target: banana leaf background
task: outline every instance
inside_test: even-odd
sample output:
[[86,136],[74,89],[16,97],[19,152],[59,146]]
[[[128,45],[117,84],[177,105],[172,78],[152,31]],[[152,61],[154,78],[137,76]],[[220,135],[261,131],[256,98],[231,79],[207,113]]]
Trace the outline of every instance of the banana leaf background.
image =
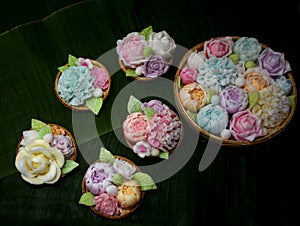
[[[299,204],[296,200],[299,196],[299,161],[297,157],[299,144],[299,111],[297,110],[292,120],[281,133],[269,141],[259,145],[241,148],[223,147],[211,165],[206,170],[199,172],[198,166],[208,141],[199,135],[196,147],[192,154],[186,149],[187,155],[191,155],[185,165],[169,178],[156,184],[158,189],[147,193],[141,205],[134,213],[123,219],[114,221],[99,217],[88,208],[78,203],[81,195],[81,181],[89,164],[82,154],[98,152],[102,145],[115,154],[122,155],[141,165],[151,164],[156,162],[140,159],[115,135],[119,128],[114,127],[111,117],[114,101],[123,88],[133,81],[126,77],[120,68],[112,74],[112,89],[100,112],[96,117],[90,112],[73,112],[62,105],[55,96],[53,85],[58,67],[66,63],[68,54],[96,59],[116,47],[116,41],[133,31],[139,31],[148,26],[152,25],[155,31],[165,30],[175,39],[176,43],[188,49],[203,41],[217,36],[232,35],[255,37],[275,50],[284,53],[290,64],[297,85],[299,85],[300,67],[298,26],[300,21],[299,1],[267,4],[253,1],[247,2],[230,0],[219,3],[212,1],[189,1],[177,0],[173,1],[141,0],[39,1],[29,0],[25,2],[9,2],[1,6],[0,47],[0,111],[0,221],[8,225],[84,225],[185,226],[200,225],[209,226],[224,225],[237,226],[278,225],[282,226],[299,225]],[[62,125],[70,131],[75,132],[79,149],[77,161],[80,165],[72,173],[51,186],[32,186],[22,180],[14,165],[16,147],[24,130],[28,129],[32,118]],[[113,54],[105,63],[117,68],[117,56]],[[172,81],[177,68],[171,68],[166,77]],[[173,98],[172,89],[166,89],[166,97]],[[96,128],[96,134],[90,130],[91,122]]]

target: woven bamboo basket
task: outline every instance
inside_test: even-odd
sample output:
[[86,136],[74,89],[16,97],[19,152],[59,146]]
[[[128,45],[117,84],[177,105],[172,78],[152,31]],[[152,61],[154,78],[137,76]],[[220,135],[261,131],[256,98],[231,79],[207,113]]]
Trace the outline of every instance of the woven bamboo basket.
[[[118,215],[112,215],[114,216],[107,215],[95,209],[95,206],[91,206],[90,208],[93,212],[102,217],[105,218],[116,220],[121,219],[131,214],[139,207],[143,200],[145,195],[145,191],[141,191],[141,198],[138,204],[131,209],[127,210],[120,207],[120,214]],[[137,172],[141,172],[140,168],[133,162],[130,160],[126,158],[121,156],[115,155],[114,157],[121,160],[128,162],[131,165],[135,167]],[[89,191],[85,184],[85,177],[84,175],[82,182],[82,193],[90,192]],[[98,159],[96,162],[99,161]]]
[[[52,133],[54,135],[64,135],[69,136],[72,142],[74,148],[74,152],[70,158],[70,160],[71,160],[75,161],[77,157],[77,147],[76,142],[74,137],[67,129],[60,125],[49,123],[51,124],[47,124],[51,127]],[[17,145],[16,152],[17,155],[19,151],[19,149],[21,146],[21,141],[23,140],[23,136],[19,141]],[[62,177],[66,175],[62,174]]]
[[[76,106],[71,105],[64,100],[60,95],[58,89],[58,82],[60,77],[62,73],[59,71],[58,71],[56,76],[54,84],[54,88],[56,96],[61,103],[66,107],[72,110],[81,111],[86,111],[90,110],[86,105]],[[104,69],[109,79],[108,80],[109,84],[107,89],[103,92],[103,97],[102,95],[103,101],[108,97],[111,87],[111,79],[107,69],[104,65],[97,61],[93,60],[91,60],[92,64],[97,67],[102,68]],[[68,64],[64,65],[67,66]]]
[[[202,128],[193,120],[189,117],[182,104],[179,97],[179,88],[177,82],[180,76],[180,72],[186,63],[189,56],[196,50],[201,51],[203,50],[205,41],[203,41],[192,48],[184,55],[179,65],[174,78],[174,91],[175,101],[180,111],[189,124],[197,130],[203,137],[207,139],[212,138],[212,139],[222,143],[222,146],[226,146],[239,147],[254,145],[259,144],[265,142],[269,140],[284,130],[284,129],[288,124],[291,120],[296,110],[297,100],[297,92],[296,85],[295,81],[291,72],[286,73],[285,76],[291,80],[292,84],[292,88],[291,95],[295,95],[295,100],[293,104],[290,108],[287,118],[281,123],[281,125],[268,132],[268,134],[262,137],[258,137],[251,142],[249,141],[238,141],[230,139],[224,139],[208,132]],[[241,37],[239,36],[229,36],[235,41]],[[268,47],[265,43],[261,43],[263,49]],[[227,36],[222,36],[223,38]]]
[[[169,151],[169,155],[171,155],[176,149],[180,144],[182,142],[184,135],[183,124],[181,127],[181,135],[179,140],[175,148]],[[135,143],[132,142],[127,139],[126,138],[125,136],[124,138],[125,140],[128,146],[128,147],[132,149],[135,144]],[[171,110],[175,115],[176,113],[177,118],[180,119],[177,113],[172,110]],[[147,156],[144,158],[156,158],[153,156]]]

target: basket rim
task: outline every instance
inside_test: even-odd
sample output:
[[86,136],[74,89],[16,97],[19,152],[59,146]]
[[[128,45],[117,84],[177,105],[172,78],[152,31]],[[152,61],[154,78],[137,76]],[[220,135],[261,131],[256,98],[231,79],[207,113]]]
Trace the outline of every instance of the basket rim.
[[[127,210],[123,209],[120,207],[119,207],[123,212],[123,214],[110,216],[104,214],[99,211],[96,210],[94,206],[90,206],[90,209],[96,214],[100,216],[108,219],[117,220],[126,217],[134,212],[141,204],[143,200],[145,195],[145,191],[141,191],[141,198],[137,205],[132,208],[133,209]],[[114,157],[125,161],[135,167],[137,172],[142,172],[140,168],[131,160],[125,157],[118,155],[114,155]],[[82,193],[85,193],[89,191],[86,187],[85,182],[85,176],[87,172],[87,170],[86,170],[81,183],[81,187]],[[91,165],[97,162],[101,162],[99,159],[95,161],[91,164]]]
[[[199,43],[190,49],[188,51],[182,58],[177,69],[174,77],[173,88],[175,99],[175,103],[179,106],[179,110],[187,121],[197,130],[198,130],[203,137],[207,139],[211,138],[216,141],[221,142],[221,146],[240,147],[245,147],[260,144],[274,137],[284,130],[284,129],[289,123],[292,119],[296,110],[297,104],[297,90],[296,83],[293,76],[291,71],[287,72],[285,76],[290,79],[292,84],[292,88],[291,95],[295,96],[294,104],[290,107],[289,112],[287,117],[281,124],[266,135],[262,137],[255,138],[252,142],[248,141],[239,141],[231,139],[224,139],[216,135],[212,134],[208,132],[202,128],[194,121],[188,116],[180,100],[179,95],[179,88],[177,82],[180,76],[179,75],[188,58],[194,51],[203,49],[204,43],[209,40],[206,40]],[[243,36],[219,36],[211,39],[225,38],[223,37],[230,37],[235,41]],[[263,49],[267,48],[268,46],[260,41]]]
[[[82,111],[88,111],[90,110],[85,104],[80,106],[74,106],[66,102],[60,95],[58,89],[58,82],[62,72],[58,70],[58,71],[55,78],[54,85],[55,94],[57,98],[61,103],[63,105],[71,110]],[[110,92],[111,86],[111,78],[107,68],[101,63],[98,61],[87,58],[88,59],[92,62],[93,65],[98,67],[104,69],[108,78],[108,83],[109,83],[108,87],[103,93],[103,101],[107,98]],[[69,64],[67,63],[63,66],[68,66]]]

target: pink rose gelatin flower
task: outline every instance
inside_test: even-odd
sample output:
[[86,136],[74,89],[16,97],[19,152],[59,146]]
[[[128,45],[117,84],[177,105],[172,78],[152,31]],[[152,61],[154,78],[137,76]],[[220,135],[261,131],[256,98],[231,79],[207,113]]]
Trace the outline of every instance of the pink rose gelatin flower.
[[143,63],[144,59],[143,52],[146,47],[147,47],[147,43],[143,35],[141,35],[137,32],[131,32],[133,33],[129,33],[126,37],[121,40],[117,40],[117,46],[116,50],[118,54],[118,55],[125,65],[130,67],[135,68]]
[[155,100],[151,100],[148,102],[144,102],[141,106],[141,107],[144,112],[145,107],[154,109],[156,113],[160,113],[161,111],[169,109],[169,107],[168,106],[164,104],[159,100],[153,99]]
[[140,141],[136,143],[133,147],[134,154],[135,152],[139,157],[144,158],[146,156],[150,156],[151,154],[151,147],[149,143],[145,141]]
[[229,128],[232,132],[232,136],[238,141],[243,141],[247,140],[251,142],[257,137],[263,136],[267,134],[266,133],[265,129],[262,127],[261,123],[261,119],[257,117],[257,116],[247,109],[248,110],[241,111],[234,114],[233,115],[230,121]]
[[131,142],[136,142],[140,141],[147,140],[149,128],[149,121],[148,121],[146,116],[140,112],[135,112],[127,116],[126,120],[123,123],[123,132],[126,139]]
[[85,179],[85,184],[88,190],[95,195],[99,195],[105,192],[106,191],[106,187],[113,184],[113,177],[116,172],[112,165],[113,164],[101,162],[96,162],[89,166],[89,167],[84,177]]
[[224,37],[226,38],[222,38],[212,39],[204,43],[204,52],[206,57],[208,58],[212,56],[212,55],[218,58],[225,57],[231,54],[232,53],[233,41],[231,37]]
[[228,113],[232,114],[246,109],[248,105],[248,96],[246,91],[236,86],[229,86],[224,89],[221,92],[219,96],[220,97],[219,102],[220,105],[224,108],[225,108]]
[[98,212],[99,211],[105,215],[111,216],[120,214],[120,210],[118,204],[118,202],[115,196],[107,194],[108,193],[103,193],[98,196],[95,196],[94,198],[95,208]]
[[291,68],[289,62],[285,60],[284,55],[283,53],[273,51],[272,49],[268,47],[269,48],[264,49],[263,51],[258,58],[258,60],[259,66],[268,71],[269,73],[272,77],[279,76],[280,76],[291,70]]
[[195,69],[187,67],[185,67],[181,70],[180,75],[181,83],[184,85],[194,82],[196,79],[196,78],[198,71]]
[[178,117],[173,111],[169,110],[166,110],[154,115],[150,122],[148,137],[148,141],[151,146],[158,149],[168,151],[170,151],[174,149],[180,140],[182,128],[182,124]]
[[154,78],[158,77],[164,74],[168,71],[169,67],[169,65],[161,56],[157,55],[153,55],[148,58],[147,58],[145,62],[142,66],[142,73],[145,77]]

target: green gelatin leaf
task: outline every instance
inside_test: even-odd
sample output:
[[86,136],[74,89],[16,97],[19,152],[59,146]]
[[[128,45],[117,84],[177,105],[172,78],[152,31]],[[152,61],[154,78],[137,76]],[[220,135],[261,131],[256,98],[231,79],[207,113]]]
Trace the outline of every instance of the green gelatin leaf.
[[215,95],[217,95],[217,91],[214,89],[208,89],[207,96],[208,94],[207,103],[211,103],[211,97]]
[[178,88],[181,88],[181,79],[179,75],[177,81]]
[[116,186],[120,186],[122,184],[124,180],[124,178],[121,174],[117,173],[115,174],[114,174],[113,178],[113,182]]
[[69,66],[65,65],[60,67],[57,69],[61,72],[63,72],[69,68]]
[[292,95],[288,96],[288,98],[290,103],[289,107],[290,105],[290,107],[294,104],[296,96],[295,95]]
[[86,105],[93,113],[97,115],[99,112],[102,106],[103,102],[103,98],[101,97],[94,97],[87,99],[85,105],[86,103]]
[[188,116],[194,121],[196,122],[197,120],[197,113],[195,113],[191,111],[188,110],[186,111]]
[[50,126],[48,125],[47,125],[43,127],[38,131],[39,135],[39,138],[42,139],[43,139],[43,137],[47,134],[52,134],[52,130]]
[[149,121],[151,121],[151,120],[156,113],[157,113],[153,108],[145,107],[144,110],[146,116]]
[[255,91],[252,91],[248,93],[248,97],[249,107],[248,105],[249,110],[251,110],[257,102],[259,100],[259,96],[260,96],[259,92]]
[[136,172],[138,173],[135,173],[134,178],[137,182],[138,181],[141,187],[141,191],[144,191],[148,190],[157,189],[157,187],[150,176],[148,174],[140,172]]
[[135,70],[129,69],[127,69],[126,72],[126,76],[129,77],[137,77],[140,76],[136,74]]
[[141,109],[142,103],[142,102],[133,96],[131,95],[129,98],[128,104],[127,105],[127,109],[129,114],[136,112],[142,112],[142,107]]
[[68,62],[69,66],[77,66],[76,61],[77,63],[77,58],[76,57],[71,55],[70,53],[68,56]]
[[63,174],[66,174],[70,172],[76,168],[76,167],[80,165],[76,162],[72,160],[66,160],[61,170],[62,175]]
[[91,192],[87,192],[83,194],[82,194],[81,198],[80,196],[79,204],[82,204],[88,206],[93,206],[95,204],[94,201],[94,196]]
[[41,121],[36,119],[32,119],[31,122],[31,128],[34,130],[38,131],[44,127],[48,125],[47,124]]
[[153,31],[153,30],[152,26],[150,26],[148,27],[143,29],[143,30],[139,33],[145,37],[145,40],[148,40],[150,35]]
[[113,164],[115,160],[115,158],[113,154],[109,151],[103,147],[101,147],[99,158],[100,161],[102,162],[109,163]]
[[143,52],[143,56],[146,58],[147,58],[153,54],[153,51],[151,47],[146,47]]
[[164,159],[168,159],[169,155],[169,152],[166,152],[164,151],[159,154],[159,158]]

